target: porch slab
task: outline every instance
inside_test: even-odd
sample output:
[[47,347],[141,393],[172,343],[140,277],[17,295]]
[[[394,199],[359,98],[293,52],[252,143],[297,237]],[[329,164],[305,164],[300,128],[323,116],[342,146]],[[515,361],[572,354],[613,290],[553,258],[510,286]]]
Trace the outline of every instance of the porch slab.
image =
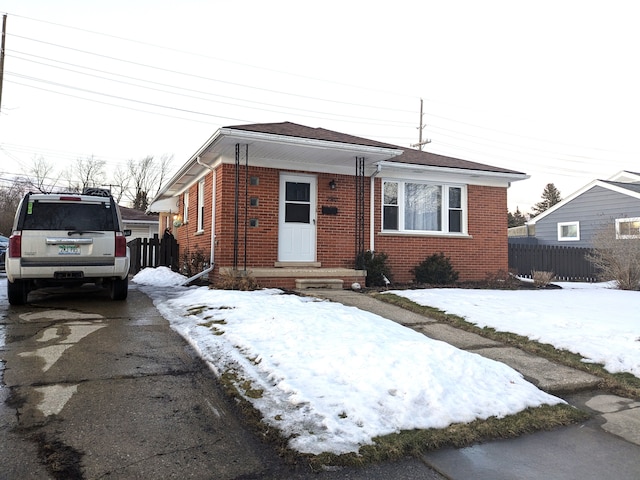
[[258,267],[248,269],[250,274],[256,278],[267,277],[312,278],[340,278],[357,277],[366,278],[366,271],[344,268],[325,268],[303,267]]

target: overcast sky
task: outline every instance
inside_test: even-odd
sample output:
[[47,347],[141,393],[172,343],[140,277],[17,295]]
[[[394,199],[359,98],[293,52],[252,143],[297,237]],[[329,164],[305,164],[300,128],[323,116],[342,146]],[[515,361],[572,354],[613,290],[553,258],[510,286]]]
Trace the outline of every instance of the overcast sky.
[[595,179],[607,178],[621,170],[639,171],[640,102],[639,29],[634,1],[545,0],[533,2],[483,0],[362,1],[166,0],[3,0],[0,11],[7,14],[6,49],[0,120],[0,180],[27,169],[34,157],[41,156],[62,168],[90,155],[106,161],[111,171],[131,158],[174,155],[173,169],[178,169],[220,126],[287,121],[344,132],[406,147],[418,142],[420,98],[424,99],[423,137],[431,140],[425,150],[528,173],[532,178],[514,184],[509,191],[509,208],[530,211],[547,183],[554,183],[564,197]]

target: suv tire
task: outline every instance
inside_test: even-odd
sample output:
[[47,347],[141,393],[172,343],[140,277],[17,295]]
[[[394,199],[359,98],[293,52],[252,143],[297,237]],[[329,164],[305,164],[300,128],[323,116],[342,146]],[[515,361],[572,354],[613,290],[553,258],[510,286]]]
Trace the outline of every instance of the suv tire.
[[128,276],[123,279],[118,279],[112,280],[109,288],[110,294],[110,298],[113,300],[126,300],[128,293]]
[[10,305],[24,305],[27,301],[29,290],[26,282],[17,279],[12,282],[7,280],[7,294]]

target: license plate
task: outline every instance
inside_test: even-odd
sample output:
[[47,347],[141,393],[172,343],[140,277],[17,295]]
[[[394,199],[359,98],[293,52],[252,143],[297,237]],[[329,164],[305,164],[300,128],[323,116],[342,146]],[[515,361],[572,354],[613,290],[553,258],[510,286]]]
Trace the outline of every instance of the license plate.
[[80,255],[81,251],[80,252],[80,247],[77,245],[59,245],[58,248],[58,254],[61,255]]

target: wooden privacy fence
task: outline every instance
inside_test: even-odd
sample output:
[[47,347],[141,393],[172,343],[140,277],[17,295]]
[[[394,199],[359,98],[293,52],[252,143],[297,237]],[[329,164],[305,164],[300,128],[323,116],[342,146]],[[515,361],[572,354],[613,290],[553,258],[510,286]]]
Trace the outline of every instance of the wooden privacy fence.
[[153,238],[138,238],[131,240],[128,244],[131,256],[130,274],[134,275],[144,268],[151,267],[165,266],[169,267],[174,271],[178,271],[178,255],[179,251],[178,244],[174,237],[160,239],[156,233]]
[[586,259],[586,255],[592,250],[588,248],[542,245],[509,244],[509,268],[516,271],[518,275],[528,278],[532,278],[532,271],[541,271],[554,272],[556,280],[594,282],[598,280],[598,272],[595,266]]

